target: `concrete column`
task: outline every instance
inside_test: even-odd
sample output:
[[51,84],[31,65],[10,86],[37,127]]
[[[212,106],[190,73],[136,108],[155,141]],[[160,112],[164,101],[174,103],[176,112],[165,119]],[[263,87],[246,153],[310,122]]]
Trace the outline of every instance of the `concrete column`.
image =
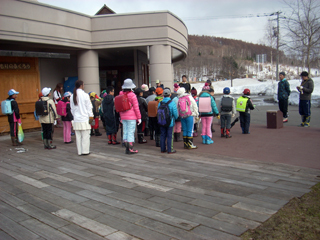
[[99,96],[100,92],[99,71],[99,61],[98,54],[96,51],[92,50],[86,50],[82,51],[78,51],[78,79],[83,81],[84,83],[84,88],[85,92],[89,92],[93,91],[97,93]]
[[150,66],[150,72],[151,86],[155,86],[156,84],[156,80],[159,79],[164,86],[165,87],[169,87],[172,91],[173,89],[173,83],[174,85],[173,78],[172,66],[171,57],[171,46],[159,45],[152,45],[154,46],[150,46],[149,54],[150,54],[149,58]]

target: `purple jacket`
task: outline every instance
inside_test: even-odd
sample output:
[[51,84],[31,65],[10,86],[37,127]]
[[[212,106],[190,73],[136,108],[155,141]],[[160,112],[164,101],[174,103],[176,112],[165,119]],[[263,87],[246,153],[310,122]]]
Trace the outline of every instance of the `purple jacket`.
[[129,101],[132,106],[129,110],[122,112],[120,112],[120,119],[123,120],[136,120],[141,119],[141,114],[139,108],[139,104],[136,96],[132,91],[127,93],[125,93],[122,91],[120,91],[119,95],[127,94]]

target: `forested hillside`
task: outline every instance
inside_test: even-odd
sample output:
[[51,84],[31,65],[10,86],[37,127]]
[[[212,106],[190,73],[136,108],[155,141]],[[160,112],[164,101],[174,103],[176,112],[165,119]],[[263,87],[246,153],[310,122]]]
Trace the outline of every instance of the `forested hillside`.
[[[188,44],[189,42],[188,55],[186,59],[175,64],[174,65],[174,76],[176,80],[180,80],[181,76],[185,74],[189,77],[198,79],[206,76],[210,78],[234,78],[243,76],[246,72],[247,67],[251,65],[256,59],[256,54],[267,54],[267,62],[271,62],[271,56],[274,63],[276,60],[276,49],[263,45],[248,43],[243,41],[209,36],[205,36],[189,35]],[[280,58],[282,62],[287,61],[282,51],[280,54]]]

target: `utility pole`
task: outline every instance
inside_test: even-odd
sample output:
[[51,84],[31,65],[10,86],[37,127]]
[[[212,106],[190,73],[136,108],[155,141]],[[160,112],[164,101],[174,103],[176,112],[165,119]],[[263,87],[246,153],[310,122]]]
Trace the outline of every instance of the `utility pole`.
[[276,62],[276,81],[280,80],[278,78],[280,77],[278,76],[279,74],[279,35],[280,37],[279,30],[279,16],[281,12],[279,10],[277,13],[276,11],[277,19],[277,34],[276,32],[277,36],[276,34],[277,38],[277,47]]

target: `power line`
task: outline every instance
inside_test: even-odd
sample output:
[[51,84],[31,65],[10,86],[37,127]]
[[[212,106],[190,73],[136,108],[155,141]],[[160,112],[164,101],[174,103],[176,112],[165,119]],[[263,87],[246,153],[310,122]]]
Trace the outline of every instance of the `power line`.
[[278,13],[274,12],[272,13],[267,13],[257,14],[239,15],[233,15],[215,16],[197,17],[191,17],[181,18],[185,21],[200,20],[220,19],[225,19],[242,18],[247,18],[264,17],[273,16],[277,14]]

